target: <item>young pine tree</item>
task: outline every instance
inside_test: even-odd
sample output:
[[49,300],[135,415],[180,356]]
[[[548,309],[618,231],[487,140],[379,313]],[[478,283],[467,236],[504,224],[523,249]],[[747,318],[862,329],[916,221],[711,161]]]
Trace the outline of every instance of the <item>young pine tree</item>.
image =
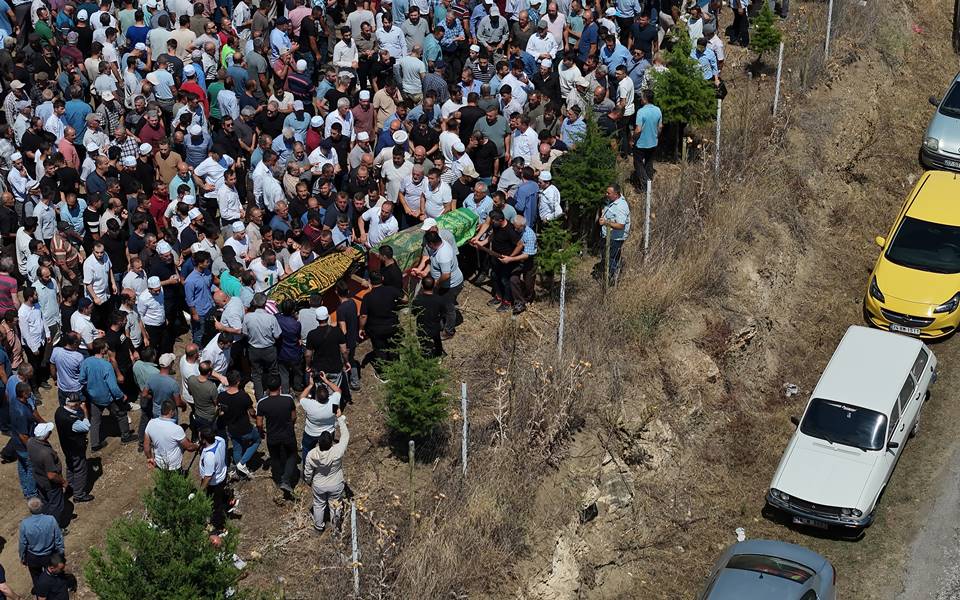
[[660,72],[652,72],[653,79],[654,103],[661,109],[664,125],[673,125],[676,132],[674,143],[676,150],[686,125],[700,125],[714,119],[716,108],[716,91],[711,82],[704,80],[699,64],[691,56],[692,45],[686,29],[682,27],[675,28],[678,37],[667,56],[667,70]]
[[573,259],[577,257],[581,249],[581,243],[574,240],[571,234],[558,219],[546,223],[542,226],[538,238],[537,266],[547,288],[552,288],[555,274],[559,273],[563,264],[570,264]]
[[758,54],[755,63],[758,67],[762,62],[763,53],[777,49],[782,38],[782,34],[775,24],[775,17],[769,6],[769,2],[763,1],[761,10],[754,21],[754,31],[750,38],[749,48]]
[[446,419],[448,412],[448,401],[444,394],[447,388],[447,372],[442,367],[438,358],[427,357],[422,350],[415,319],[411,314],[401,314],[401,329],[398,335],[395,360],[384,365],[381,370],[388,382],[383,406],[388,427],[395,432],[414,439],[427,437]]
[[240,573],[231,560],[238,541],[235,533],[221,538],[219,548],[212,544],[207,524],[212,508],[210,499],[187,478],[176,472],[157,470],[154,477],[154,488],[143,497],[147,516],[143,519],[123,518],[108,529],[105,549],[94,548],[90,550],[91,559],[84,569],[90,586],[100,600],[211,600],[224,598],[226,590],[237,585]]
[[616,181],[617,173],[616,169],[617,157],[609,137],[604,135],[597,125],[592,111],[588,110],[585,115],[586,125],[586,132],[573,149],[556,159],[551,168],[554,184],[567,204],[570,222],[581,226],[585,220],[588,231],[592,226],[595,212],[604,202],[604,193],[607,186]]

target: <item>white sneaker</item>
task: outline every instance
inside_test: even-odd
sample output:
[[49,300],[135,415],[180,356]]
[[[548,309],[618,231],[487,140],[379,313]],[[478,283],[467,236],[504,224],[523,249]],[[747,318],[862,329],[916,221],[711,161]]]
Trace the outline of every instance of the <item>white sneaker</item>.
[[248,478],[253,478],[252,474],[244,463],[237,463],[236,467],[237,471],[238,471]]

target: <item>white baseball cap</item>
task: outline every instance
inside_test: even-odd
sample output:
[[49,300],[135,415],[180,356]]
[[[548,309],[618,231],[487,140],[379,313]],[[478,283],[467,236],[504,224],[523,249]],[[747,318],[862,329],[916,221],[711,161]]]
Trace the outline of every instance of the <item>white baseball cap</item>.
[[161,287],[161,281],[159,277],[155,276],[150,276],[147,281],[147,287],[151,289],[156,289]]
[[300,100],[295,100],[293,103],[293,109],[296,111],[300,111],[304,110],[304,103]]
[[172,353],[165,353],[160,357],[158,362],[161,367],[170,367],[176,361],[176,356]]
[[199,217],[203,217],[201,212],[198,208],[194,207],[195,208],[191,208],[188,212],[188,216],[190,220],[193,220]]
[[157,252],[160,254],[170,254],[173,250],[172,246],[167,242],[165,240],[161,240],[157,246]]
[[434,227],[438,226],[436,219],[428,217],[423,222],[420,227],[421,231],[428,231]]
[[329,320],[329,311],[325,306],[321,306],[315,310],[317,320],[323,322]]
[[489,16],[495,16],[499,17],[500,16],[500,12],[499,7],[495,5],[490,8]]
[[235,233],[239,233],[245,231],[245,226],[242,221],[234,221],[231,226],[231,230]]
[[193,123],[188,129],[189,134],[196,136],[202,134],[202,128],[199,124]]
[[370,100],[371,95],[369,91],[367,90],[361,90],[359,93],[359,100],[364,101]]
[[150,154],[153,150],[151,144],[147,143],[142,143],[139,147],[140,154],[145,156]]
[[78,12],[77,17],[77,19],[83,21],[84,21],[88,20],[89,14],[88,16],[88,11],[84,9],[82,9]]

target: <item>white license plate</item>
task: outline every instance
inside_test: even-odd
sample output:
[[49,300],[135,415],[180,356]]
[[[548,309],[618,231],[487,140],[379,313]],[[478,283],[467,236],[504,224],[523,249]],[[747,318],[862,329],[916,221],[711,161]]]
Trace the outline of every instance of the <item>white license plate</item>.
[[949,160],[945,159],[944,162],[944,166],[956,169],[960,169],[960,161]]
[[795,516],[791,519],[793,523],[796,524],[809,526],[821,529],[826,529],[829,527],[827,523],[813,519],[802,517]]
[[900,325],[896,324],[891,324],[889,328],[892,332],[904,333],[905,334],[918,336],[922,331],[918,328],[913,328]]

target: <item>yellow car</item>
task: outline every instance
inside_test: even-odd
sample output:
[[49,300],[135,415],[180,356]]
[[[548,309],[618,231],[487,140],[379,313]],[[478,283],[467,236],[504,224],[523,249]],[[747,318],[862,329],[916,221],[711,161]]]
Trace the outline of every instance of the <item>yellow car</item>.
[[887,237],[877,237],[875,241],[883,249],[870,276],[864,302],[864,315],[875,327],[928,339],[943,337],[952,334],[960,324],[960,195],[960,178],[958,174],[941,171],[929,171],[922,176],[908,197]]

